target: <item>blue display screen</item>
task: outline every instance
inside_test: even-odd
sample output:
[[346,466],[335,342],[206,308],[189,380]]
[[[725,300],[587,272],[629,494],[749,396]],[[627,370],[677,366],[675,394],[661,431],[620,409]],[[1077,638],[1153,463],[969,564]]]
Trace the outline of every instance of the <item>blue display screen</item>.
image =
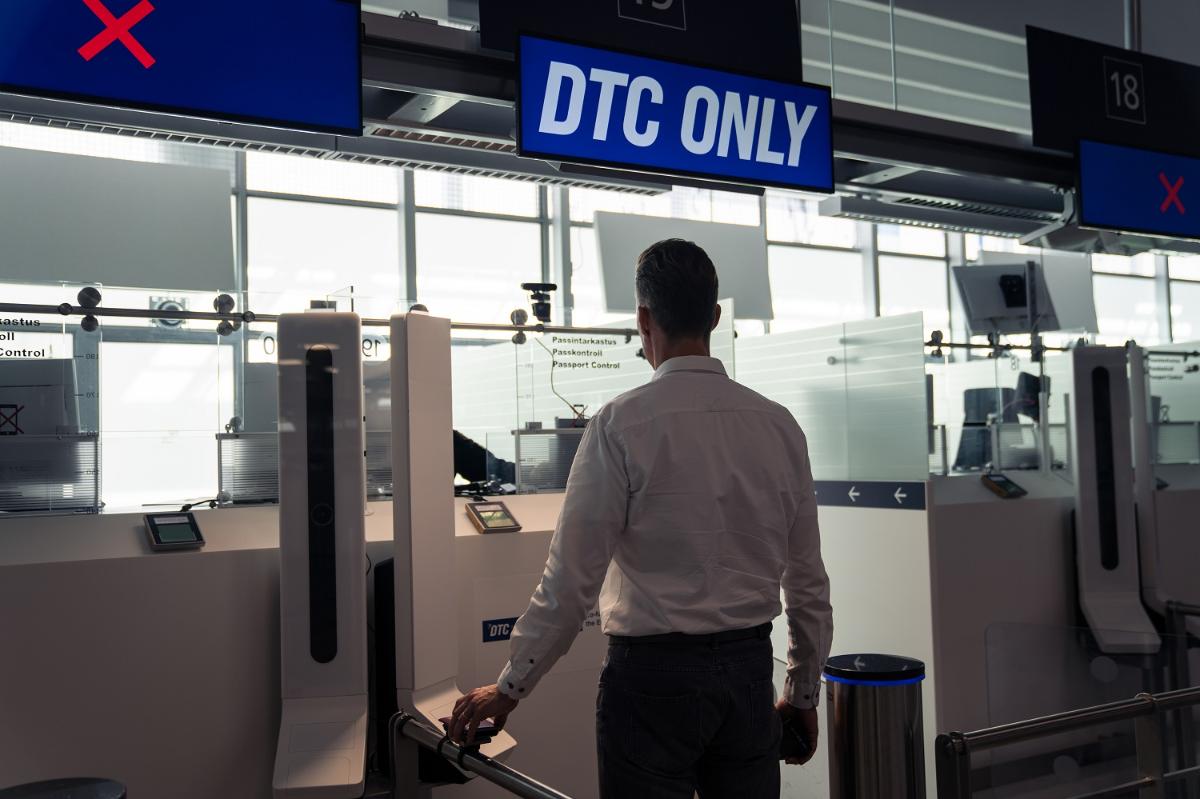
[[1080,222],[1087,226],[1183,238],[1200,238],[1200,159],[1086,141],[1079,143],[1079,182]]
[[353,0],[4,0],[0,0],[0,90],[316,131],[361,135],[360,4]]
[[769,80],[522,35],[519,53],[519,149],[525,156],[782,187],[829,191],[833,189],[830,92],[827,88]]

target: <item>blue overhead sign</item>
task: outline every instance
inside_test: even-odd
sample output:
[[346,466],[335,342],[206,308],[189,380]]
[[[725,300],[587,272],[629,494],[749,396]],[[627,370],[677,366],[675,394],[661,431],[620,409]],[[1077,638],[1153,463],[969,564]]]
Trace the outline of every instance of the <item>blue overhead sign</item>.
[[1081,140],[1079,144],[1079,217],[1081,225],[1169,237],[1200,238],[1200,159]]
[[522,35],[519,52],[518,143],[523,156],[752,184],[821,191],[833,191],[830,92],[824,87],[776,81]]
[[315,131],[361,135],[360,4],[355,0],[3,0],[0,4],[0,91],[62,98],[141,109]]

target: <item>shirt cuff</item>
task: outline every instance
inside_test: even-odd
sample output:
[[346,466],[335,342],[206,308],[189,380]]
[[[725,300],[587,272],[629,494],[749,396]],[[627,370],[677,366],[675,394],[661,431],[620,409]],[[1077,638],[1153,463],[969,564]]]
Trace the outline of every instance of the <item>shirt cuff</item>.
[[515,674],[510,661],[504,668],[497,679],[497,686],[499,691],[510,698],[519,701],[527,697],[533,688],[524,680]]
[[790,705],[800,709],[814,709],[819,705],[820,691],[820,681],[801,681],[788,677],[785,682],[784,695]]

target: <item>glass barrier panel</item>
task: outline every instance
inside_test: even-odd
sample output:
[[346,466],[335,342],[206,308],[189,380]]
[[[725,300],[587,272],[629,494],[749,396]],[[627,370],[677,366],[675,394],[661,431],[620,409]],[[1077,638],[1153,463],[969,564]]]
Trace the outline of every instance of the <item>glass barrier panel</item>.
[[739,382],[786,407],[793,415],[806,434],[813,473],[816,479],[832,480],[849,479],[848,438],[848,413],[844,367],[844,327],[840,325],[829,326],[745,339],[738,343]]
[[1189,354],[1200,350],[1200,341],[1155,347],[1155,354],[1148,356],[1151,411],[1151,418],[1155,424],[1155,461],[1160,464],[1200,464],[1200,359]]
[[[515,457],[513,432],[520,427],[521,409],[529,400],[520,395],[518,377],[521,350],[529,345],[517,345],[510,340],[514,334],[509,333],[506,339],[477,339],[472,332],[453,331],[451,354],[453,423],[456,443],[456,470],[462,482],[476,482],[497,474],[496,459],[511,464]],[[505,482],[512,482],[512,475],[507,473]]]
[[[516,484],[520,491],[563,490],[583,426],[611,399],[650,380],[654,372],[640,355],[641,339],[631,332],[636,326],[632,317],[606,326],[613,333],[572,331],[509,337],[507,342],[473,338],[467,331],[455,331],[452,359],[455,428],[461,452],[471,452],[470,475],[458,472],[463,480],[484,475]],[[734,369],[734,316],[732,300],[723,300],[721,322],[712,333],[712,355],[722,361],[730,375]]]
[[1028,353],[1007,352],[997,356],[929,363],[926,368],[932,382],[934,438],[929,467],[935,473],[966,474],[989,470],[1024,470],[1041,468],[1040,390],[1043,376],[1048,382],[1047,425],[1052,469],[1065,470],[1069,467],[1071,447],[1067,407],[1073,375],[1070,353],[1047,353],[1042,364],[1032,362]]
[[788,408],[806,433],[814,477],[820,480],[924,480],[928,473],[929,429],[925,385],[921,313],[743,339],[738,342],[738,381]]
[[[101,508],[100,432],[101,365],[103,329],[84,330],[80,317],[66,317],[59,314],[16,313],[0,312],[0,513],[95,513]],[[0,295],[6,302],[54,305],[64,303],[77,304],[82,285],[59,283],[41,285],[1,283]]]
[[847,444],[849,475],[850,479],[922,481],[927,478],[929,425],[924,356],[924,322],[922,313],[910,314],[851,322],[844,325]]
[[[1157,653],[1121,655],[1101,652],[1090,629],[1014,623],[991,625],[986,634],[988,725],[995,726],[1129,699],[1143,692],[1157,693],[1172,687],[1164,681],[1166,663],[1178,646],[1186,653],[1188,641],[1163,635]],[[1138,778],[1132,722],[1116,722],[1001,747],[973,758],[973,782],[985,795],[999,797],[1072,796],[1120,785]],[[1163,757],[1168,769],[1179,767],[1181,755],[1190,764],[1197,763],[1194,737],[1195,709],[1163,714]],[[1168,789],[1167,796],[1194,796],[1194,792],[1176,793]],[[1182,675],[1185,685],[1195,682]]]

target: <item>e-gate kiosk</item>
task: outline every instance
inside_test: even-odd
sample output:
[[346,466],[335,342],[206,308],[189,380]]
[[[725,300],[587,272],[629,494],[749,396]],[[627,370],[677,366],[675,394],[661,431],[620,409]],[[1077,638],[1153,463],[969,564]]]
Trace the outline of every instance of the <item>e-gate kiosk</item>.
[[366,591],[365,586],[365,463],[364,459],[361,327],[356,314],[314,312],[282,315],[279,322],[279,521],[282,712],[273,783],[276,798],[319,797],[350,799],[361,796],[365,787],[368,703]]

